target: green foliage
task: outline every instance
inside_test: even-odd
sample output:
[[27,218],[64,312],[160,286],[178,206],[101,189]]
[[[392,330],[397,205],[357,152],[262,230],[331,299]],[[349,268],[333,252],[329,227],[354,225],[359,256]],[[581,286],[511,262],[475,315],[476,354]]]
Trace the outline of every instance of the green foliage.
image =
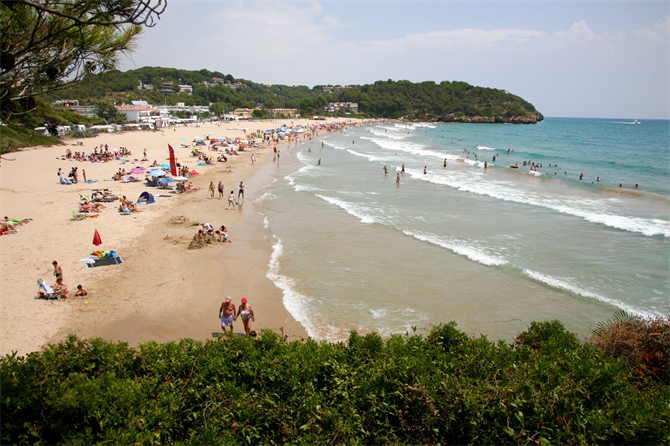
[[[482,116],[499,120],[515,116],[544,118],[532,105],[519,97],[501,90],[471,86],[464,82],[434,82],[412,83],[408,81],[379,81],[372,84],[348,88],[336,94],[322,94],[320,87],[311,89],[305,86],[264,85],[207,70],[191,71],[157,67],[145,67],[125,72],[115,71],[88,75],[84,84],[67,91],[57,92],[49,96],[49,100],[64,99],[75,99],[85,104],[104,97],[117,102],[137,100],[146,100],[151,103],[174,105],[178,102],[184,102],[188,105],[226,104],[231,112],[236,108],[253,108],[263,100],[263,108],[296,108],[301,115],[322,114],[329,102],[357,102],[361,113],[368,117],[386,117],[397,118],[405,116],[418,119],[441,119]],[[175,88],[179,82],[193,85],[193,95],[183,93],[166,96],[155,90],[137,89],[140,81],[160,87],[167,81]],[[225,78],[227,82],[243,82],[248,87],[235,89],[218,85],[207,87],[200,82],[212,82],[212,77]]]
[[111,69],[118,63],[118,54],[132,49],[136,37],[145,26],[151,27],[164,10],[167,3],[161,0],[109,0],[41,0],[37,2],[25,0],[14,0],[0,2],[0,63],[1,67],[0,86],[0,115],[3,121],[14,122],[13,113],[17,102],[25,101],[20,105],[24,109],[31,109],[27,100],[48,92],[65,89],[80,82],[88,73],[101,72]]
[[22,126],[13,124],[8,124],[6,125],[0,125],[0,154],[10,153],[24,147],[29,146],[53,144],[61,144],[61,140],[56,137],[44,135]]
[[562,323],[556,319],[552,321],[536,322],[532,322],[528,331],[519,335],[515,341],[515,344],[525,347],[529,347],[538,350],[545,350],[568,349],[577,348],[579,344],[575,335],[566,331]]
[[667,444],[670,440],[667,412],[669,400],[667,384],[634,376],[627,361],[607,357],[601,350],[572,343],[572,337],[558,322],[535,324],[522,338],[543,348],[516,347],[464,335],[451,323],[435,327],[424,341],[421,336],[393,336],[385,341],[378,335],[351,333],[348,342],[337,344],[310,340],[289,342],[278,334],[264,330],[257,339],[229,337],[203,343],[185,339],[177,343],[147,343],[134,350],[124,344],[70,337],[61,343],[21,358],[11,354],[1,359],[2,443],[227,444],[292,443],[413,444],[431,443],[468,444]]

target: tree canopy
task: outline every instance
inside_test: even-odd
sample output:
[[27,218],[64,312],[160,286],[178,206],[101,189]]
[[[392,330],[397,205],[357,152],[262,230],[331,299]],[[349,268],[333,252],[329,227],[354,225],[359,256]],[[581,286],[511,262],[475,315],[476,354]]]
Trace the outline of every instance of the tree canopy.
[[0,100],[1,120],[10,120],[13,115],[27,112],[35,107],[34,98],[45,93],[68,88],[80,82],[87,74],[107,71],[117,66],[119,54],[133,49],[134,40],[144,27],[153,27],[167,5],[167,0],[14,0],[0,2]]
[[[205,105],[216,104],[215,109],[252,108],[263,104],[263,108],[284,108],[297,109],[302,116],[324,113],[325,106],[333,102],[357,102],[360,113],[367,117],[381,117],[441,120],[466,120],[470,118],[485,118],[492,122],[517,117],[540,120],[544,118],[529,101],[504,90],[473,86],[465,82],[453,81],[412,83],[406,80],[396,81],[390,80],[346,88],[338,93],[325,94],[319,86],[312,88],[304,86],[268,85],[259,84],[249,80],[235,78],[230,74],[206,70],[192,71],[158,67],[145,67],[124,72],[113,70],[105,73],[88,75],[85,83],[67,91],[59,91],[49,95],[51,99],[76,99],[83,103],[91,103],[102,98],[117,101],[146,100],[151,103],[174,105],[179,101],[189,105]],[[181,93],[166,96],[156,89],[172,82],[193,85],[193,94]],[[213,76],[222,79],[229,83],[243,83],[247,87],[235,88],[212,83]],[[153,89],[138,89],[140,83],[153,85]]]

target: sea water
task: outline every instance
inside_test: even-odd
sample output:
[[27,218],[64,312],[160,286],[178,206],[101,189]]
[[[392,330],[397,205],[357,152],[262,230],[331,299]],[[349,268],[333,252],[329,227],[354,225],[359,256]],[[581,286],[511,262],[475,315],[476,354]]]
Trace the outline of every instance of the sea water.
[[[348,129],[295,143],[270,165],[275,180],[253,204],[262,215],[274,250],[267,274],[283,292],[284,305],[314,339],[345,340],[350,330],[390,334],[429,330],[431,326],[454,320],[466,333],[510,340],[535,320],[560,319],[569,330],[586,336],[588,330],[620,309],[646,316],[667,315],[669,301],[670,205],[669,122],[549,118],[536,125],[389,123]],[[543,165],[535,171],[523,166],[523,161]]]

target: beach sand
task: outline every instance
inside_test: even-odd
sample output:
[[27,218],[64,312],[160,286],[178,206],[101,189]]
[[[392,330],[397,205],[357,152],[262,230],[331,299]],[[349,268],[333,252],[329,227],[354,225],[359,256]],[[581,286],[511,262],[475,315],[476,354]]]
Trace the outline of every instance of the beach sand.
[[[3,156],[1,165],[0,212],[10,218],[34,218],[32,222],[19,227],[20,233],[0,237],[1,301],[0,353],[23,355],[64,339],[71,333],[84,337],[101,337],[107,340],[128,342],[132,347],[147,341],[168,342],[187,337],[203,341],[222,333],[217,311],[227,295],[238,306],[242,297],[247,297],[256,314],[252,329],[282,330],[291,339],[307,338],[306,332],[283,307],[281,291],[266,276],[273,245],[266,239],[261,217],[253,208],[253,200],[263,193],[262,187],[272,180],[259,169],[272,160],[272,145],[250,149],[258,161],[252,166],[249,155],[229,157],[228,162],[209,167],[196,166],[197,161],[182,144],[210,132],[215,136],[231,137],[244,136],[244,131],[232,127],[264,130],[292,124],[288,119],[269,122],[208,123],[153,132],[144,131],[102,134],[94,138],[64,140],[66,145],[30,148]],[[168,163],[168,143],[177,151],[178,161],[201,173],[191,179],[198,192],[156,198],[156,203],[139,207],[143,212],[123,215],[117,211],[118,202],[108,204],[98,218],[73,221],[70,209],[78,209],[79,193],[89,196],[93,188],[107,188],[134,201],[145,190],[158,195],[159,190],[145,186],[144,182],[130,183],[107,181],[120,168],[146,167],[155,160]],[[102,143],[112,148],[125,147],[133,152],[126,162],[95,163],[60,160],[66,149],[89,152]],[[37,299],[37,279],[42,278],[51,285],[55,283],[52,263],[55,259],[60,265],[71,296],[62,302]],[[203,249],[188,250],[188,245],[204,221],[217,228],[226,223],[232,243],[206,245]],[[106,267],[86,268],[81,260],[94,252],[93,237],[97,228],[103,242],[100,248],[106,251],[115,250],[125,263]],[[237,193],[240,180],[245,182],[245,201],[237,210],[227,210],[227,196],[233,189]],[[59,167],[67,173],[75,166],[79,167],[79,185],[59,185],[57,174]],[[208,187],[211,180],[217,185],[220,180],[224,183],[224,199],[211,199]],[[85,297],[74,297],[78,283],[90,293]],[[132,159],[141,159],[145,147],[150,161],[131,164]],[[86,171],[87,178],[100,180],[95,183],[83,183],[81,169]],[[244,333],[240,320],[234,323],[234,333]],[[293,119],[294,125],[305,124],[309,121]]]

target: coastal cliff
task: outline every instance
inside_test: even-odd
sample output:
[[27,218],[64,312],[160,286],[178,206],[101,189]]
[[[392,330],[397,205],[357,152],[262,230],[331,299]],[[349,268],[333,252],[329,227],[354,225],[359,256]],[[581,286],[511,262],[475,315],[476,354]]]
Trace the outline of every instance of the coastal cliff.
[[439,116],[431,116],[425,115],[421,117],[415,116],[401,118],[404,121],[419,121],[457,123],[479,123],[492,124],[497,123],[520,124],[536,124],[536,123],[544,120],[544,116],[539,112],[535,111],[535,112],[528,113],[528,116],[496,116],[492,117],[486,116],[472,116],[458,115],[451,113],[447,115]]

